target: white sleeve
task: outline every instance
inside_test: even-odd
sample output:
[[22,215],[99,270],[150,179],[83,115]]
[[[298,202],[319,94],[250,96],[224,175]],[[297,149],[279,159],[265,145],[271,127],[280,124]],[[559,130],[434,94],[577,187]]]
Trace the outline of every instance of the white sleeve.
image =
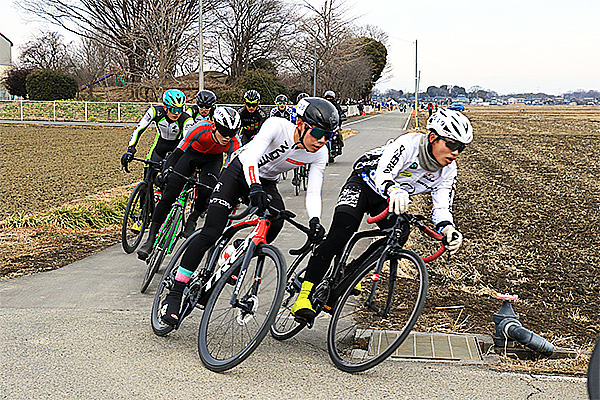
[[379,193],[387,198],[387,195],[385,182],[390,181],[394,182],[408,157],[407,145],[410,143],[406,140],[407,136],[401,136],[390,144],[386,145],[379,160],[375,174],[375,184]]
[[267,119],[255,137],[242,148],[238,156],[242,164],[246,181],[249,186],[254,183],[260,183],[258,162],[263,155],[264,155],[274,139],[278,131],[276,128],[276,123],[275,119]]
[[152,122],[155,116],[155,107],[150,107],[144,115],[136,127],[130,139],[128,146],[136,146],[142,134]]
[[457,175],[456,168],[454,168],[442,182],[442,183],[431,192],[433,205],[432,206],[432,221],[435,227],[441,222],[447,221],[454,225],[452,211],[451,213]]
[[319,153],[320,156],[318,160],[310,164],[307,186],[307,191],[305,200],[305,204],[309,221],[314,217],[320,218],[322,209],[321,192],[324,170],[326,165],[327,151]]

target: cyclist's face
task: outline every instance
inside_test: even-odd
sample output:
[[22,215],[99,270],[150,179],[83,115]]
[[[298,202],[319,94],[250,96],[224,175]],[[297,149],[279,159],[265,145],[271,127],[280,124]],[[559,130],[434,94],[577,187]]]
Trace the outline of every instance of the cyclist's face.
[[204,117],[208,116],[210,112],[210,108],[206,109],[199,107],[199,114],[203,117]]
[[213,137],[214,137],[215,141],[216,142],[220,145],[226,145],[232,138],[227,136],[223,136],[217,129],[215,129]]
[[458,150],[452,150],[447,146],[445,141],[441,139],[434,133],[429,133],[429,140],[432,145],[432,151],[433,155],[440,165],[445,166],[449,165],[457,159],[460,153]]
[[286,106],[285,104],[278,104],[277,107],[278,107],[280,111],[284,111]]
[[298,130],[305,130],[304,138],[302,143],[307,151],[314,153],[316,152],[328,142],[326,136],[322,136],[321,138],[317,139],[310,134],[311,129],[308,124],[304,123],[300,118],[298,121]]
[[182,111],[172,112],[170,108],[165,107],[166,112],[167,110],[167,115],[169,119],[173,120],[177,120],[182,113]]

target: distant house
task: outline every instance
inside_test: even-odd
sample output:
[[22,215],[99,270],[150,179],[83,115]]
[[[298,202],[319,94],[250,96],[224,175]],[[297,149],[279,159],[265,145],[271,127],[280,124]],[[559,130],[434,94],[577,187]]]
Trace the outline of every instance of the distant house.
[[[4,77],[12,65],[11,50],[13,43],[4,35],[0,32],[0,80]],[[0,100],[5,100],[12,99],[13,96],[10,95],[4,86],[0,82]]]

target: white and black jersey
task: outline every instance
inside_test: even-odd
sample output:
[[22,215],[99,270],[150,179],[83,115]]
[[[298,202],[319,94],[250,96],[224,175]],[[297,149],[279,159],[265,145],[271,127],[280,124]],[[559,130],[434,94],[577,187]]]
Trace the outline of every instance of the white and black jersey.
[[309,165],[306,199],[306,207],[309,219],[321,216],[321,188],[323,180],[323,174],[328,156],[327,149],[325,145],[315,153],[311,153],[302,148],[298,148],[294,141],[294,134],[296,126],[287,120],[280,118],[270,118],[265,121],[260,130],[253,140],[234,153],[234,157],[238,157],[243,166],[245,177],[248,185],[259,182],[259,179],[276,180],[281,173],[289,171],[301,165]]
[[435,225],[443,221],[453,222],[451,210],[455,189],[457,170],[456,161],[435,172],[431,172],[422,168],[419,162],[419,144],[423,134],[416,132],[410,132],[392,141],[380,148],[369,151],[357,160],[354,166],[354,172],[360,175],[365,182],[378,194],[387,199],[387,189],[392,182],[408,192],[410,196],[422,193],[431,192],[433,202],[432,219]]

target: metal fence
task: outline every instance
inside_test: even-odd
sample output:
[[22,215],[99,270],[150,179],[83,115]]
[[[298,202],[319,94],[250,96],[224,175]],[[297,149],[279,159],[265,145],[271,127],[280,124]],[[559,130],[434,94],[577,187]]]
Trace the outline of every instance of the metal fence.
[[138,122],[147,109],[153,103],[109,102],[67,101],[44,101],[16,100],[14,101],[0,101],[0,119],[7,120],[36,121],[63,121],[86,122]]
[[[109,102],[67,101],[58,100],[53,101],[12,100],[0,101],[0,120],[40,121],[69,122],[112,122],[119,123],[126,122],[137,123],[149,107],[161,103]],[[348,117],[360,114],[356,105],[345,107]],[[275,105],[261,105],[268,114]],[[242,104],[227,104],[236,109],[242,106]],[[372,112],[372,107],[366,105],[365,109],[366,113]]]

